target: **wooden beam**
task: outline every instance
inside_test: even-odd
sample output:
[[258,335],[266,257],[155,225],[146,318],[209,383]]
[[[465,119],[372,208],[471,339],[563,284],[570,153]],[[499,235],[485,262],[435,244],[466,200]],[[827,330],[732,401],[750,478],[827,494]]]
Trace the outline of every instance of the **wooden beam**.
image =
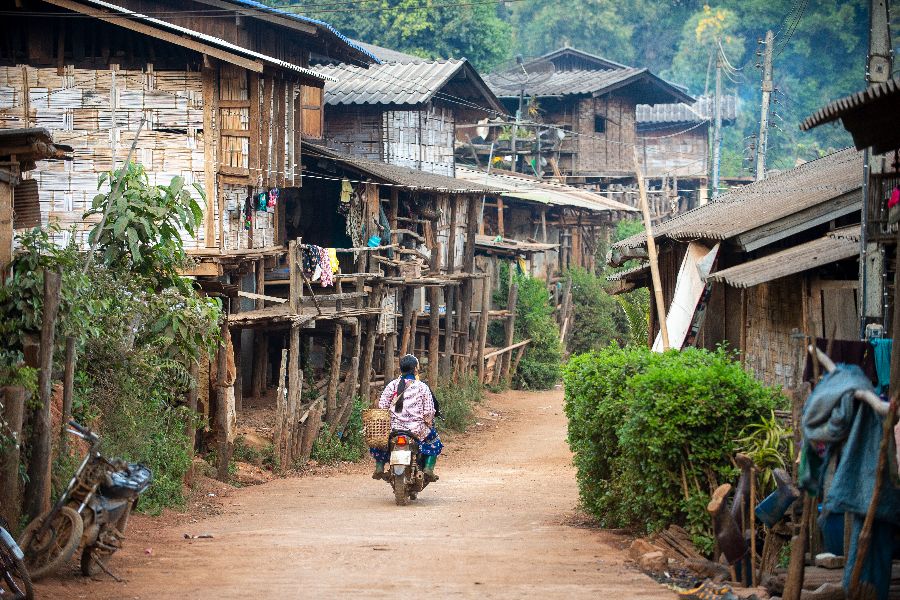
[[178,269],[178,274],[182,276],[222,276],[224,272],[222,264],[217,262],[204,262],[196,262],[191,268],[185,269]]
[[185,37],[181,34],[166,31],[145,23],[129,20],[127,15],[122,14],[94,6],[88,7],[70,0],[45,0],[50,4],[92,17],[101,21],[180,46],[224,61],[258,73],[263,72],[264,66],[262,62],[246,58],[210,45]]
[[[518,293],[518,283],[513,283],[509,289],[507,310],[509,311],[510,315],[507,320],[505,326],[505,346],[508,347],[512,345],[515,332],[516,308]],[[501,378],[505,385],[509,385],[510,381],[511,355],[505,355],[502,360],[501,373]]]
[[280,16],[276,14],[270,14],[255,8],[243,8],[230,1],[224,0],[199,0],[201,3],[219,8],[245,16],[260,20],[278,24],[307,34],[314,35],[319,32],[314,26],[286,16]]
[[498,233],[501,237],[505,235],[504,220],[504,202],[502,197],[497,197],[497,219]]
[[533,340],[527,339],[516,343],[497,350],[495,350],[489,353],[485,354],[483,358],[486,360],[492,357],[507,353],[517,349],[523,347],[528,344]]
[[215,202],[217,194],[218,150],[219,141],[217,128],[218,120],[217,112],[218,86],[218,70],[215,66],[210,68],[204,68],[201,73],[204,118],[204,130],[203,134],[204,152],[204,189],[206,197],[205,224],[205,247],[210,248],[217,247],[215,221]]
[[[259,160],[263,183],[271,185],[272,146],[271,142],[272,134],[272,109],[274,89],[274,81],[272,75],[267,75],[264,79],[264,85],[261,110],[261,132]],[[284,204],[279,201],[279,205]]]
[[[429,326],[427,382],[429,386],[433,387],[437,385],[439,374],[439,363],[440,359],[439,350],[440,324],[439,304],[441,291],[439,287],[429,287],[428,292],[428,298],[430,307],[429,318]],[[440,244],[435,241],[431,254],[431,272],[436,273],[440,271],[441,258],[440,251]]]
[[253,293],[250,292],[238,291],[238,296],[242,297],[256,300],[261,301],[267,301],[279,303],[279,304],[286,303],[290,300],[289,299]]
[[478,346],[476,366],[478,380],[480,384],[484,384],[485,367],[484,363],[485,349],[489,319],[489,315],[491,303],[491,285],[493,260],[488,263],[486,274],[488,276],[482,280],[482,301],[477,342]]
[[14,237],[13,218],[13,187],[9,184],[4,182],[0,182],[0,277],[5,278],[6,269],[12,260],[13,254],[13,241]]

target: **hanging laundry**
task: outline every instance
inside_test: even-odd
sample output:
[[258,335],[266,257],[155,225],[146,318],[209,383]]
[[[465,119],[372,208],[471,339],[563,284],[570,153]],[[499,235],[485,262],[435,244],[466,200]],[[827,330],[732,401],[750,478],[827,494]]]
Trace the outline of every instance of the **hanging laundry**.
[[900,187],[895,186],[891,193],[887,206],[888,208],[892,208],[900,203]]
[[273,188],[269,190],[268,195],[266,207],[269,208],[273,208],[277,206],[280,193],[279,188]]
[[337,261],[332,262],[331,257],[333,253],[336,259],[336,253],[316,245],[305,244],[301,246],[301,265],[304,273],[310,281],[321,281],[322,287],[329,287],[333,285],[334,281],[333,275],[337,272],[338,268]]
[[327,250],[329,258],[331,262],[331,267],[332,273],[339,273],[339,263],[337,255],[337,252],[335,248],[328,248]]
[[256,200],[256,204],[255,209],[258,211],[265,211],[267,204],[267,196],[266,192],[262,192],[257,195]]
[[244,230],[250,230],[252,226],[252,222],[254,205],[252,198],[248,197],[245,202],[244,211]]
[[348,179],[344,178],[341,182],[341,188],[340,201],[342,205],[346,203],[349,210],[349,205],[350,201],[353,191],[352,185]]

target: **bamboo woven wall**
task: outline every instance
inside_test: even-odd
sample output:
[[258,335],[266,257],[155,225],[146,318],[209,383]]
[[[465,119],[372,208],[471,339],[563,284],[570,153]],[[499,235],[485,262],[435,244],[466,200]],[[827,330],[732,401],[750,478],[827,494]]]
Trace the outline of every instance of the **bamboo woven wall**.
[[799,370],[804,362],[803,343],[791,337],[792,333],[804,330],[802,319],[802,305],[803,275],[801,274],[758,285],[746,290],[747,312],[745,362],[747,369],[766,384],[792,388],[798,383]]
[[454,154],[455,120],[451,109],[432,105],[419,111],[388,111],[384,113],[384,160],[391,164],[413,167],[425,171],[450,176],[454,175]]
[[[199,196],[189,184],[204,181],[202,85],[199,73],[187,71],[169,72],[77,69],[67,65],[60,76],[56,68],[0,67],[0,128],[44,127],[50,130],[56,142],[74,146],[73,161],[40,162],[30,174],[40,186],[42,225],[55,222],[66,228],[75,225],[77,239],[84,244],[90,224],[81,219],[96,194],[99,174],[112,169],[114,152],[117,166],[123,164],[142,118],[147,120],[137,143],[134,158],[145,166],[151,184],[166,184],[176,175],[182,176],[199,201]],[[196,239],[185,236],[186,247],[203,245],[205,231],[201,228]],[[69,234],[67,230],[56,239],[61,243],[68,242]]]

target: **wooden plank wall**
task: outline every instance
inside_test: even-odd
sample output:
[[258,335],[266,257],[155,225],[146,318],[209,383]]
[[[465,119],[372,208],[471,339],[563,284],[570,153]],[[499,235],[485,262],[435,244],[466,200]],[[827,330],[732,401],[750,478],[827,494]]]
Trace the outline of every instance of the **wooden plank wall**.
[[671,176],[686,177],[705,177],[708,172],[708,124],[704,124],[689,131],[685,131],[691,124],[677,123],[664,126],[656,126],[652,129],[637,132],[641,159],[646,168],[646,176],[651,177]]
[[392,164],[417,168],[423,171],[450,176],[454,175],[454,158],[455,118],[451,109],[439,106],[429,105],[421,110],[402,110],[388,111],[384,113],[384,127],[385,135],[383,155],[385,161]]
[[[598,98],[587,98],[579,101],[575,118],[575,127],[582,135],[577,136],[576,147],[578,155],[576,159],[575,169],[579,173],[599,173],[613,171],[633,171],[632,146],[635,142],[636,135],[635,100],[627,96],[612,93]],[[595,115],[606,116],[606,130],[603,134],[594,132]]]
[[65,230],[57,235],[57,243],[68,243],[70,226],[74,225],[77,241],[83,245],[92,223],[81,219],[97,191],[98,176],[112,168],[114,154],[117,166],[123,163],[142,119],[146,119],[132,158],[145,166],[150,184],[168,184],[175,175],[185,178],[186,187],[200,199],[192,184],[201,185],[208,197],[203,224],[194,238],[184,234],[187,249],[210,247],[231,250],[274,246],[277,226],[275,209],[253,211],[252,227],[246,230],[243,212],[246,199],[274,187],[299,186],[298,162],[303,116],[313,109],[294,110],[306,85],[251,73],[228,64],[213,65],[203,71],[157,71],[149,64],[144,70],[53,68],[18,66],[0,67],[0,128],[47,127],[57,142],[74,146],[73,162],[42,162],[28,175],[38,181],[41,197],[42,224],[57,223]]
[[[98,176],[112,168],[114,129],[119,133],[114,153],[119,166],[123,163],[142,117],[148,119],[136,146],[136,159],[145,164],[151,184],[166,184],[176,175],[183,176],[193,194],[192,182],[204,185],[204,162],[202,85],[200,72],[184,71],[173,72],[122,70],[107,70],[77,69],[71,66],[44,68],[0,66],[0,128],[47,127],[56,142],[74,146],[73,161],[43,161],[28,176],[38,180],[41,197],[42,225],[57,221],[64,229],[76,225],[76,240],[85,244],[90,223],[84,223],[82,217],[97,192]],[[205,231],[202,227],[196,239],[185,239],[188,248],[205,244]],[[64,231],[57,236],[59,244],[68,242],[70,232]]]

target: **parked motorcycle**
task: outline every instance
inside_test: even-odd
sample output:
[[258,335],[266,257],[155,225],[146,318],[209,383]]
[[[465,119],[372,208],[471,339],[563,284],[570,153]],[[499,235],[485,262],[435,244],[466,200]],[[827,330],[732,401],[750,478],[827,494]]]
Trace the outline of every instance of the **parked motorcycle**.
[[409,505],[410,500],[415,500],[417,496],[428,484],[424,477],[424,455],[420,454],[419,442],[413,434],[407,431],[391,431],[389,442],[390,462],[384,478],[394,489],[396,505],[401,506]]
[[33,592],[31,580],[27,569],[23,561],[24,554],[10,533],[7,522],[0,517],[0,600],[33,600]]
[[82,573],[87,577],[106,569],[105,561],[122,546],[129,517],[140,496],[149,486],[152,480],[152,473],[147,467],[117,459],[105,459],[100,452],[100,440],[97,434],[71,420],[68,432],[89,442],[89,450],[66,489],[53,508],[30,523],[23,532],[21,543],[25,556],[25,563],[33,579],[37,579],[53,572],[69,560],[80,545],[82,549],[80,564]]

